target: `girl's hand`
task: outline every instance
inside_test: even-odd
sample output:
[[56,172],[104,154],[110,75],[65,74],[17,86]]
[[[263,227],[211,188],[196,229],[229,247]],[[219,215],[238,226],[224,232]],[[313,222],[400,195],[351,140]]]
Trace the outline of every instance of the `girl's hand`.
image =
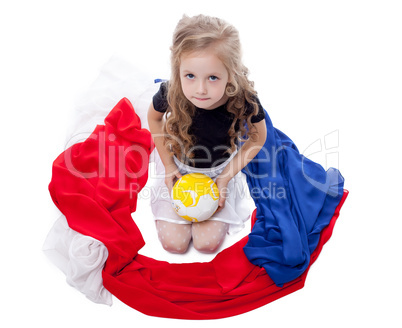
[[175,182],[182,177],[181,173],[180,173],[178,168],[176,164],[173,163],[165,167],[165,183],[168,188],[169,192],[170,195],[172,191],[172,189],[173,187]]
[[217,213],[218,212],[224,208],[226,199],[228,195],[228,184],[230,180],[230,178],[219,176],[218,176],[215,181],[219,191],[219,199],[218,208],[215,213]]

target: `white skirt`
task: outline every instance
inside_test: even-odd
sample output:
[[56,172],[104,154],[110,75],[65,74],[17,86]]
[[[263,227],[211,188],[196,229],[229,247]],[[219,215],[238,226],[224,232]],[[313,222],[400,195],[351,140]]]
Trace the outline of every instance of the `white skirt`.
[[[244,173],[240,172],[228,182],[228,193],[224,208],[213,215],[209,220],[225,222],[229,224],[228,234],[233,234],[238,232],[244,228],[244,223],[249,219],[251,214],[255,207],[254,202],[251,197],[246,181],[246,177]],[[155,220],[160,220],[178,224],[190,224],[192,223],[181,218],[173,209],[171,203],[171,198],[169,194],[168,189],[165,183],[165,169],[155,149],[155,171],[151,173],[151,179],[154,172],[155,173],[154,182],[152,186],[151,199],[151,207]],[[180,162],[175,156],[174,159],[179,170],[182,175],[189,173],[202,173],[210,177],[215,181],[217,177],[236,154],[235,152],[225,162],[213,168],[195,168]]]

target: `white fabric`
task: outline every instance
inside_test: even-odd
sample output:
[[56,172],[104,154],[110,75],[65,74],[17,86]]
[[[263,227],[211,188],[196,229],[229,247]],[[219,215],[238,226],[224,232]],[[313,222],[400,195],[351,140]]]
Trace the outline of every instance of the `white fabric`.
[[[148,129],[147,118],[147,112],[153,96],[157,91],[159,87],[146,73],[119,57],[112,57],[101,69],[97,78],[87,91],[78,97],[74,110],[73,122],[67,134],[66,148],[87,139],[98,124],[104,124],[104,120],[114,106],[124,97],[130,100],[141,120],[142,128]],[[66,276],[66,281],[72,286],[84,294],[91,300],[97,303],[112,305],[112,295],[103,287],[102,270],[108,255],[107,249],[100,241],[81,234],[69,228],[65,217],[61,216],[55,223],[48,236],[42,249],[48,257]]]
[[154,80],[138,68],[132,65],[123,59],[118,57],[112,57],[101,69],[97,78],[87,91],[79,96],[75,106],[74,120],[67,137],[67,148],[75,143],[84,141],[93,131],[98,124],[104,124],[104,120],[111,110],[122,98],[126,97],[132,104],[141,120],[142,128],[149,129],[147,121],[147,112],[153,96],[159,88],[159,84],[154,83]]
[[43,251],[48,257],[66,276],[66,282],[87,296],[86,297],[94,302],[108,305],[112,305],[112,294],[103,287],[102,270],[108,256],[108,251],[104,244],[91,237],[83,235],[69,228],[65,217],[63,214],[55,223],[48,235],[43,246]]
[[[240,172],[228,182],[228,193],[225,204],[222,210],[212,216],[209,220],[225,222],[229,224],[228,234],[235,234],[244,228],[244,223],[249,219],[251,214],[255,207],[254,201],[252,199],[246,181],[246,177],[244,173]],[[173,209],[171,203],[171,199],[165,181],[165,169],[156,152],[155,158],[156,168],[155,182],[151,196],[151,207],[154,215],[154,219],[179,224],[190,224],[192,223],[181,218]],[[175,162],[179,170],[182,175],[196,172],[206,174],[215,181],[217,176],[221,173],[230,160],[235,156],[234,152],[231,157],[223,163],[214,168],[196,168],[183,164],[174,156]]]

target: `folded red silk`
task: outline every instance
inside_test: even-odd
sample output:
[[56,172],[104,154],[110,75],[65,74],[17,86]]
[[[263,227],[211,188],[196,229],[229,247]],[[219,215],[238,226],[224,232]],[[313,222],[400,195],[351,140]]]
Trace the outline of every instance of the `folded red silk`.
[[[149,156],[154,147],[150,132],[141,128],[141,123],[130,102],[124,97],[113,109],[105,120],[105,125],[99,125],[87,140],[69,148],[56,159],[53,165],[52,179],[49,188],[53,201],[66,217],[70,228],[82,234],[90,236],[104,243],[109,253],[103,272],[103,284],[111,293],[123,302],[145,314],[160,317],[188,319],[215,319],[237,315],[257,308],[302,288],[309,269],[318,256],[323,246],[330,237],[341,208],[349,192],[345,191],[329,225],[322,230],[318,245],[312,254],[309,268],[299,277],[281,287],[276,286],[264,269],[250,263],[244,253],[243,248],[249,237],[244,238],[232,246],[222,251],[210,262],[173,264],[156,260],[137,253],[145,244],[141,234],[130,214],[136,210],[137,196],[147,181]],[[254,211],[252,220],[256,220]]]

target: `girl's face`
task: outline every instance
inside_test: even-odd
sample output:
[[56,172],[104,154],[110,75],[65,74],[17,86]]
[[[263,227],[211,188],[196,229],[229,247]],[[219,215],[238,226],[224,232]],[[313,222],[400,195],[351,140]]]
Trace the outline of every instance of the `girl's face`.
[[180,70],[180,79],[183,92],[186,98],[197,107],[208,110],[214,109],[226,103],[228,99],[225,93],[226,86],[228,82],[229,74],[221,60],[217,57],[211,49],[204,50],[206,51],[183,55],[181,59]]

